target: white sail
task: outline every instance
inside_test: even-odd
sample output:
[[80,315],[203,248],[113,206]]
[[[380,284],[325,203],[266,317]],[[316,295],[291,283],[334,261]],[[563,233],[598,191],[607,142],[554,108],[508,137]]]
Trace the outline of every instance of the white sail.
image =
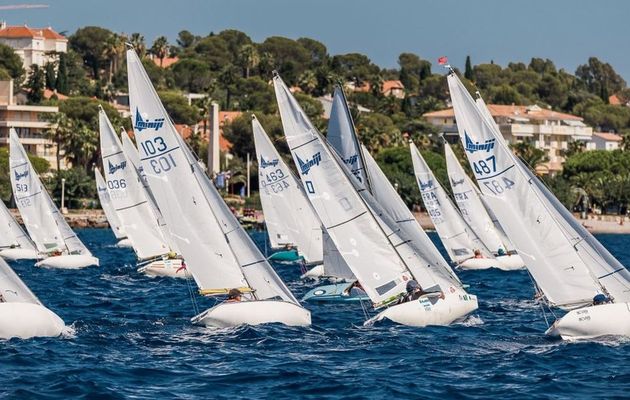
[[99,200],[111,229],[115,236],[119,240],[126,237],[126,233],[113,205],[104,179],[99,169],[95,167],[95,178]]
[[535,181],[523,171],[516,161],[515,157],[500,137],[500,133],[492,123],[480,112],[470,94],[455,75],[451,73],[448,77],[448,83],[458,125],[459,134],[479,186],[485,197],[486,202],[500,221],[508,236],[516,246],[529,271],[551,305],[568,308],[591,303],[593,296],[605,290],[578,253],[574,244],[565,236],[565,232],[550,211],[550,207],[536,188]]
[[341,87],[336,86],[334,91],[333,102],[326,137],[328,142],[342,158],[343,162],[360,182],[369,188],[369,184],[364,162],[360,149],[358,139],[355,134],[354,124],[349,110],[347,104],[344,93]]
[[3,201],[0,201],[0,249],[7,248],[18,248],[32,250],[37,250],[34,244],[22,228],[13,217]]
[[363,158],[374,198],[400,229],[403,236],[425,262],[426,270],[419,274],[415,274],[420,281],[424,278],[418,277],[428,275],[429,279],[440,284],[445,288],[445,283],[457,286],[461,283],[444,258],[410,211],[366,148],[362,147]]
[[271,246],[275,248],[288,244],[296,245],[299,253],[309,263],[321,263],[323,258],[322,235],[321,223],[311,207],[303,191],[301,184],[280,156],[257,119],[253,117],[252,122],[255,146],[258,162],[260,196]]
[[107,186],[114,209],[121,221],[136,254],[139,259],[148,259],[167,254],[170,250],[158,225],[157,220],[149,204],[141,183],[134,168],[129,163],[122,149],[122,145],[105,113],[101,108],[99,112],[99,123],[101,154]]
[[41,183],[29,160],[27,155],[15,131],[10,129],[10,159],[11,179],[14,192],[14,197],[24,221],[25,226],[40,253],[47,253],[58,251],[68,254],[78,254],[92,256],[89,251],[78,238],[69,226],[53,202],[48,193]]
[[2,301],[9,303],[29,303],[41,305],[40,301],[19,277],[1,257],[0,260],[0,296]]
[[193,277],[201,289],[225,293],[230,288],[251,287],[257,299],[281,298],[296,303],[297,301],[277,275],[233,215],[178,134],[168,116],[139,59],[133,50],[127,50],[127,57],[130,99],[135,134],[143,167],[153,194]]
[[449,144],[444,142],[446,162],[448,177],[454,198],[463,218],[487,248],[494,254],[507,251],[506,246],[503,242],[484,206],[477,194],[476,188],[459,163]]
[[336,247],[373,302],[380,303],[404,291],[406,282],[412,275],[388,239],[385,233],[353,186],[353,184],[335,159],[332,151],[326,146],[321,137],[312,125],[295,99],[279,76],[274,76],[274,85],[285,135],[301,177],[307,195],[325,228]]
[[474,251],[479,250],[486,257],[492,257],[490,253],[467,225],[442,187],[422,157],[415,145],[411,142],[410,146],[415,175],[425,207],[431,218],[436,230],[450,257],[455,262],[461,262],[474,256]]

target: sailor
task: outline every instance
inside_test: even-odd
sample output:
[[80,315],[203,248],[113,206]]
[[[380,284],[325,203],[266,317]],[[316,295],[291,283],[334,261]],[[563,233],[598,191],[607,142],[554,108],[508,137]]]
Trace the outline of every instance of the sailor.
[[419,298],[423,295],[426,294],[416,280],[412,280],[407,281],[406,288],[406,293],[401,299],[398,303],[403,303],[415,300]]
[[348,296],[352,294],[352,292],[351,294],[352,289],[357,289],[363,291],[365,291],[358,280],[356,281],[355,281],[344,290],[343,295]]
[[6,301],[1,293],[0,294],[0,303],[2,303],[6,302]]
[[593,306],[605,304],[610,302],[610,299],[606,296],[603,294],[598,294],[594,296],[593,301]]
[[239,289],[233,288],[228,293],[228,297],[226,301],[227,302],[238,302],[242,301],[242,293]]
[[480,250],[479,249],[475,249],[474,252],[474,257],[475,259],[479,259],[483,258],[483,256]]
[[503,248],[499,248],[497,253],[499,257],[500,256],[504,256],[506,254],[504,249]]

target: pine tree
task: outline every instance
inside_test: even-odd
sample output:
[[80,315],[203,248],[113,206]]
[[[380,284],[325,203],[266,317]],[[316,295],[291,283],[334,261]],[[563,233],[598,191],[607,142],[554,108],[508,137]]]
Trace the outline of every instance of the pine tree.
[[58,93],[64,94],[68,94],[68,76],[66,55],[63,53],[61,53],[59,59],[59,64],[56,82],[55,87]]
[[474,77],[473,75],[473,71],[471,61],[469,54],[466,58],[465,66],[465,70],[464,77],[467,79],[472,81]]
[[45,64],[45,85],[47,89],[54,90],[56,86],[56,73],[55,68],[53,63],[49,62]]
[[44,97],[45,75],[44,71],[35,64],[33,64],[30,69],[29,77],[25,86],[29,89],[27,97],[29,103],[36,104],[40,104]]

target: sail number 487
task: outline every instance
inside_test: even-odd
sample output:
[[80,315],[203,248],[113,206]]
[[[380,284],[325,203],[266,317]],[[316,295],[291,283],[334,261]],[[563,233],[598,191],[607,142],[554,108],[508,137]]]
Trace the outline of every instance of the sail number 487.
[[476,162],[473,162],[473,168],[476,175],[485,175],[497,172],[496,171],[496,163],[495,156],[493,155],[484,160],[480,160]]

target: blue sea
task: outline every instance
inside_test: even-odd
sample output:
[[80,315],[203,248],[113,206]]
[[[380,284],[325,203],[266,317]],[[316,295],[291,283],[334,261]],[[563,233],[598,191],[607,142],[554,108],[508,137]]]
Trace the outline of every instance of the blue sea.
[[[13,263],[13,267],[45,304],[60,316],[75,331],[63,338],[0,341],[0,398],[29,399],[59,399],[74,398],[97,399],[155,398],[268,399],[302,398],[325,399],[453,398],[458,399],[512,398],[535,399],[621,399],[630,397],[630,341],[618,339],[571,343],[545,338],[546,323],[540,308],[532,301],[533,289],[526,272],[483,271],[457,272],[473,293],[478,295],[480,309],[463,323],[448,327],[413,328],[388,324],[364,328],[365,313],[361,305],[307,304],[314,320],[310,328],[292,328],[278,325],[215,330],[190,325],[189,319],[196,313],[190,294],[196,290],[192,281],[145,277],[135,272],[133,251],[114,247],[115,241],[109,229],[80,229],[79,235],[101,261],[101,267],[70,271],[33,268],[31,262]],[[601,234],[598,238],[624,265],[630,265],[630,236]],[[276,265],[278,271],[299,298],[313,285],[299,280],[300,268],[293,265]],[[199,309],[211,306],[211,301],[194,296]],[[264,233],[252,234],[264,249]]]

